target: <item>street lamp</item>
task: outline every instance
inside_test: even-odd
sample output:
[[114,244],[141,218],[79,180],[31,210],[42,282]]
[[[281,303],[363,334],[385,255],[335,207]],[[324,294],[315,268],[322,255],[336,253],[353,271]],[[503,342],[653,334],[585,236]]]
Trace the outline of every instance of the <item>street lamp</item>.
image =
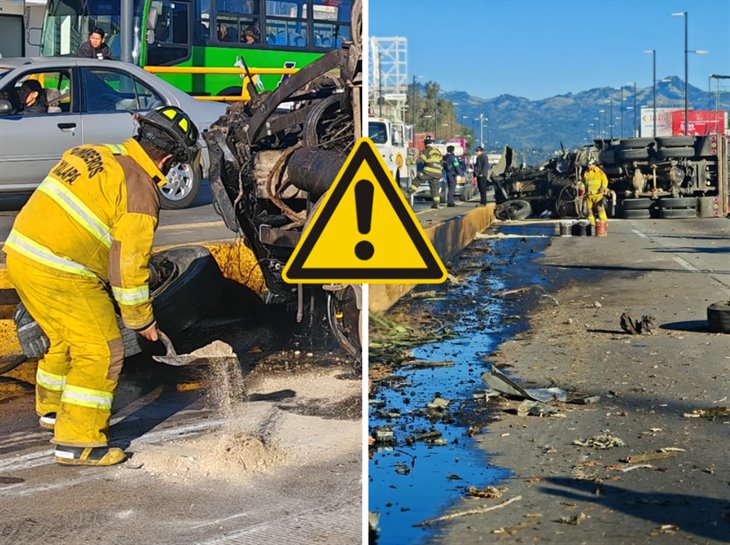
[[656,49],[650,50],[644,50],[643,53],[648,54],[652,54],[653,62],[653,137],[656,138],[656,125],[657,121],[656,116],[657,116],[656,111]]
[[483,128],[485,119],[488,121],[483,113],[480,113],[479,117],[480,121],[480,145],[483,149],[484,143]]
[[413,147],[416,148],[416,134],[417,130],[416,111],[416,88],[417,80],[420,76],[414,74],[412,77],[412,121],[413,127],[412,131],[413,135]]
[[685,37],[685,44],[684,48],[685,54],[685,78],[684,85],[685,89],[684,94],[684,134],[687,135],[689,126],[688,113],[688,53],[694,53],[700,55],[709,53],[708,51],[700,50],[694,50],[690,51],[688,48],[688,12],[678,12],[670,14],[673,16],[684,17]]
[[602,124],[603,128],[600,132],[601,132],[601,137],[605,137],[605,132],[607,135],[608,127],[605,113],[605,109],[599,109],[598,113],[604,115],[599,115],[599,117],[602,117],[603,125]]
[[634,114],[633,119],[633,126],[632,137],[638,137],[636,122],[637,118],[636,103],[637,88],[637,84],[634,80],[634,82],[628,82],[624,85],[633,85],[633,108],[629,106],[626,107],[627,110],[632,109]]
[[[435,117],[429,114],[425,114],[423,117],[425,120],[432,119]],[[431,123],[433,129],[433,122],[432,124]],[[433,131],[434,133],[436,132],[434,131]],[[435,138],[435,133],[434,136]]]

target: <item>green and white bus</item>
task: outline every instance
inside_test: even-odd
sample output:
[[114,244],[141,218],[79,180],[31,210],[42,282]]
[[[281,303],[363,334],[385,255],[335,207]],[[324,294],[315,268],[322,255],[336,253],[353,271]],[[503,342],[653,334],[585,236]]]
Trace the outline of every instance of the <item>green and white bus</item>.
[[[301,68],[351,38],[350,12],[352,0],[134,0],[133,47],[133,61],[143,67],[155,66],[229,68],[245,65],[251,68]],[[101,27],[106,33],[105,40],[116,59],[120,58],[120,0],[48,0],[44,22],[41,55],[46,56],[75,55],[91,30]],[[193,95],[204,96],[241,95],[241,76],[214,74],[165,74],[160,76],[177,87]],[[264,88],[273,89],[283,79],[282,75],[260,76]]]

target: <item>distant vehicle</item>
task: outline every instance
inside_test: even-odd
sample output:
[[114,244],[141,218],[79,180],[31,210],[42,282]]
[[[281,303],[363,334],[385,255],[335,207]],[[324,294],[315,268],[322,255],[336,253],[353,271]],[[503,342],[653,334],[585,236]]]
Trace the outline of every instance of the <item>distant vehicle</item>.
[[[302,68],[331,50],[342,46],[343,41],[351,39],[350,1],[303,0],[133,0],[133,23],[132,36],[133,62],[139,66],[194,67],[236,67],[245,62],[248,67],[265,68]],[[48,0],[44,24],[41,55],[48,56],[75,55],[91,30],[97,27],[106,32],[105,40],[111,49],[114,58],[119,60],[121,52],[121,0]],[[159,76],[189,94],[213,96],[241,94],[242,81],[239,74],[176,74]],[[277,75],[261,76],[261,85],[271,91],[288,76]],[[252,43],[245,41],[250,34]]]
[[[431,145],[435,147],[441,152],[442,156],[446,154],[446,150],[447,146],[454,146],[454,155],[461,161],[464,175],[457,176],[457,183],[455,191],[455,196],[462,201],[469,201],[474,195],[477,190],[476,183],[476,179],[473,175],[473,170],[469,164],[463,148],[460,143],[452,142],[447,143],[435,143]],[[413,197],[418,198],[426,198],[430,199],[430,188],[428,183],[421,183]],[[440,194],[442,203],[446,202],[447,194],[446,180],[442,177],[440,184],[441,188]]]
[[[119,143],[133,135],[132,112],[143,112],[164,105],[178,106],[192,118],[201,133],[199,144],[201,152],[193,164],[175,164],[168,175],[168,182],[161,190],[161,203],[164,208],[185,208],[194,201],[203,179],[208,175],[208,154],[202,131],[224,114],[227,108],[223,103],[199,101],[140,68],[127,63],[67,57],[59,59],[25,58],[0,59],[0,99],[0,137],[0,193],[21,193],[33,191],[66,150],[85,143]],[[22,82],[30,78],[37,79],[44,86],[50,107],[48,113],[21,115],[12,113],[17,107],[17,92]]]
[[25,6],[23,0],[0,0],[0,58],[11,57],[19,57],[24,55],[25,34],[24,13]]
[[399,187],[408,187],[411,175],[409,173],[410,169],[406,163],[408,155],[408,141],[406,131],[408,127],[403,122],[396,122],[383,118],[368,118],[368,135],[382,156],[385,163]]

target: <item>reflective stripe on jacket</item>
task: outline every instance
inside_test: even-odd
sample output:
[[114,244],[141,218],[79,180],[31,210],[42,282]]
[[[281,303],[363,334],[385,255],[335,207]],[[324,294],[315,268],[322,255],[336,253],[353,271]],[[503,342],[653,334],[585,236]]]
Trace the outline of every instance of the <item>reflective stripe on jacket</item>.
[[97,277],[111,285],[112,293],[119,306],[125,325],[133,329],[144,329],[154,321],[148,283],[149,277],[148,264],[159,213],[159,194],[157,185],[165,181],[164,175],[135,140],[129,139],[122,145],[85,145],[68,150],[50,172],[19,213],[3,250],[7,253],[66,274],[77,274]]
[[441,164],[442,160],[442,156],[439,150],[432,146],[428,146],[420,153],[419,159],[424,163],[423,172],[433,177],[441,177],[442,171]]

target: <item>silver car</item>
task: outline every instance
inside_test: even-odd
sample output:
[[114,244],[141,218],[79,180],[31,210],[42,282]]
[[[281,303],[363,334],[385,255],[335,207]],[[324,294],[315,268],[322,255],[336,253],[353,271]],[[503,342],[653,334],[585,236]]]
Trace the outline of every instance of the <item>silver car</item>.
[[[188,114],[202,133],[226,111],[226,105],[218,102],[206,102],[197,100],[155,76],[134,65],[120,62],[68,57],[53,58],[0,58],[0,100],[0,123],[0,195],[30,192],[40,183],[66,150],[85,143],[120,143],[133,134],[134,125],[130,112],[142,112],[164,105],[178,106]],[[161,190],[162,208],[185,208],[194,201],[203,179],[207,178],[208,156],[206,144],[202,136],[199,140],[200,152],[194,163],[175,165],[168,175],[168,182]],[[18,90],[23,82],[30,78],[38,80],[44,88],[49,105],[47,114],[14,114]]]

